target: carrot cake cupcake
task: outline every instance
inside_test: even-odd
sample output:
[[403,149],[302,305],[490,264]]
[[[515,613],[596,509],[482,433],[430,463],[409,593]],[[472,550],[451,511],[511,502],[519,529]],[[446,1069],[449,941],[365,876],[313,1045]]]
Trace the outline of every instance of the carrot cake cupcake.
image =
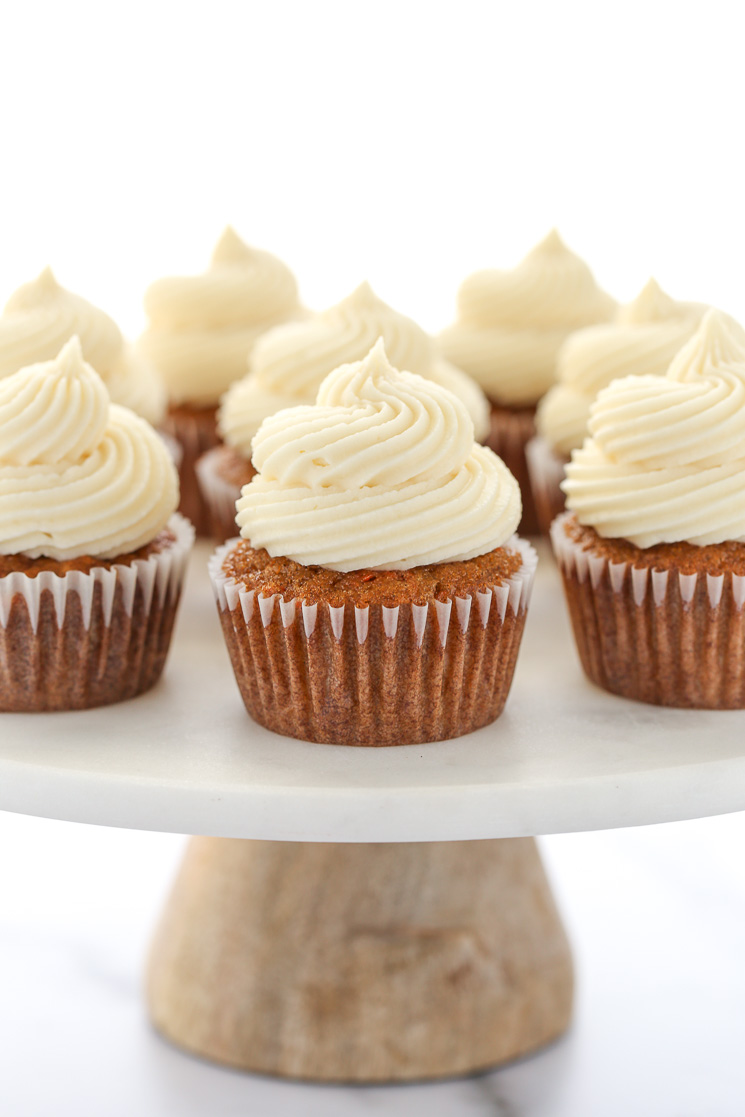
[[263,420],[283,408],[313,403],[324,378],[338,366],[364,358],[378,338],[383,338],[391,364],[416,373],[454,392],[461,398],[471,415],[477,440],[486,438],[489,428],[489,405],[477,384],[442,358],[433,339],[410,319],[392,309],[375,295],[366,282],[340,303],[303,322],[288,324],[269,331],[257,342],[250,359],[250,374],[233,385],[222,401],[217,424],[225,445],[202,458],[197,470],[204,497],[212,510],[214,535],[221,541],[235,534],[235,503],[242,487],[255,472],[251,464],[251,441]]
[[233,381],[245,375],[248,357],[258,337],[273,325],[302,316],[296,282],[290,270],[272,254],[246,246],[231,228],[227,228],[216,246],[209,269],[203,275],[163,278],[153,283],[145,294],[145,307],[150,323],[138,342],[138,350],[154,363],[165,382],[169,404],[166,428],[182,445],[183,455],[180,468],[181,488],[181,510],[192,520],[199,534],[208,534],[208,520],[193,471],[197,457],[220,442],[216,427],[216,410],[220,398]]
[[555,380],[557,352],[569,334],[579,328],[610,319],[615,311],[615,301],[598,287],[588,266],[566,247],[554,230],[511,271],[491,270],[478,271],[465,280],[457,293],[458,321],[438,336],[444,356],[479,382],[491,403],[491,429],[486,444],[502,457],[521,485],[524,512],[521,529],[529,534],[538,530],[525,458],[525,445],[535,433],[534,417],[537,404]]
[[0,711],[31,711],[80,709],[111,703],[140,694],[156,683],[165,662],[193,530],[186,520],[173,514],[179,499],[176,470],[163,442],[148,423],[126,408],[111,404],[104,382],[83,359],[80,342],[74,336],[53,361],[30,366],[0,380]]
[[116,324],[109,316],[80,296],[68,291],[57,282],[50,268],[46,268],[35,280],[19,287],[9,299],[0,318],[0,378],[10,375],[27,366],[55,358],[66,341],[76,335],[79,339],[84,359],[94,367],[105,383],[112,402],[128,407],[155,426],[159,426],[165,415],[165,387],[153,365],[135,352],[134,347],[126,342]]
[[652,278],[633,302],[619,308],[614,322],[588,327],[572,334],[561,348],[557,361],[557,381],[540,402],[536,416],[537,436],[528,444],[526,453],[534,499],[542,532],[547,532],[554,517],[564,509],[564,497],[560,487],[572,451],[581,447],[586,436],[591,404],[599,392],[614,380],[629,375],[664,375],[675,355],[696,330],[707,308],[703,304],[673,301]]
[[250,716],[276,732],[313,741],[369,746],[420,743],[458,736],[492,722],[502,711],[512,678],[536,562],[534,549],[513,535],[521,514],[519,487],[500,459],[473,440],[473,423],[465,405],[447,389],[389,365],[381,339],[362,361],[338,367],[322,383],[315,406],[298,406],[266,419],[253,441],[256,475],[242,491],[237,518],[243,538],[219,549],[209,564],[223,629],[240,690]]
[[665,376],[634,376],[615,381],[600,393],[591,409],[590,438],[573,454],[564,484],[568,511],[554,521],[550,534],[562,573],[571,619],[583,667],[590,680],[616,694],[660,705],[717,709],[745,708],[745,334],[728,317],[710,309],[693,338],[679,351]]

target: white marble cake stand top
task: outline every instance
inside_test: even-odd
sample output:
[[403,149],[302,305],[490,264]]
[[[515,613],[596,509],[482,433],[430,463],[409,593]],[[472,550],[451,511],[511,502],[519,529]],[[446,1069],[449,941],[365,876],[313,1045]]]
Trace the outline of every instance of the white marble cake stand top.
[[505,713],[494,725],[464,738],[436,744],[379,749],[318,745],[280,737],[254,724],[245,713],[228,662],[205,569],[209,548],[200,544],[194,556],[169,663],[162,681],[152,692],[130,702],[93,711],[40,715],[0,714],[0,809],[61,819],[132,828],[244,838],[352,842],[493,838],[598,829],[677,820],[745,809],[745,712],[705,712],[662,709],[611,697],[587,683],[580,670],[565,611],[558,573],[547,550],[543,551],[515,680]]

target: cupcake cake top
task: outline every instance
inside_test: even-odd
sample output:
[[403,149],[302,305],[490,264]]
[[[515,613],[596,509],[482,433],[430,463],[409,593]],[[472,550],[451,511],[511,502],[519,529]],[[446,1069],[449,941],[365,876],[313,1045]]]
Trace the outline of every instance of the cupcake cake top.
[[559,454],[567,455],[581,446],[586,435],[591,403],[599,391],[616,379],[629,375],[663,375],[677,352],[692,335],[706,310],[703,304],[675,301],[664,293],[654,279],[650,280],[631,303],[620,307],[613,322],[588,327],[572,334],[562,346],[557,359],[557,384],[552,387],[539,405],[536,420],[537,430]]
[[178,505],[178,478],[165,445],[149,424],[128,409],[111,403],[104,382],[83,358],[80,340],[74,336],[52,361],[32,365],[0,380],[0,553],[65,560],[85,556],[109,558],[136,550],[154,539]]
[[319,565],[333,570],[396,569],[473,558],[500,547],[513,535],[521,516],[520,488],[501,460],[490,450],[474,443],[473,424],[466,406],[449,391],[412,373],[397,370],[388,362],[382,338],[363,360],[342,366],[328,375],[319,389],[316,406],[299,406],[278,413],[264,421],[253,443],[253,463],[259,472],[244,489],[237,505],[237,521],[243,537],[272,556],[284,556],[304,565]]
[[698,545],[745,541],[745,332],[725,314],[709,309],[694,336],[676,355],[665,376],[627,376],[601,391],[591,409],[590,438],[573,455],[563,487],[567,495],[567,506],[582,524],[592,526],[601,537],[626,539],[641,548],[680,541]]
[[223,439],[249,457],[251,440],[265,418],[283,408],[314,402],[323,379],[340,365],[363,358],[381,336],[390,360],[396,367],[407,369],[450,389],[463,400],[472,416],[477,438],[484,438],[488,430],[488,407],[482,392],[473,381],[442,358],[433,339],[409,318],[395,311],[375,295],[368,283],[364,283],[339,304],[307,320],[278,327],[265,334],[257,343],[251,356],[249,376],[233,385],[223,401],[219,417],[219,428]]
[[458,321],[439,335],[440,345],[447,358],[472,376],[494,402],[510,407],[526,407],[535,404],[554,381],[556,356],[561,345],[570,332],[584,326],[609,320],[615,309],[615,301],[598,287],[588,266],[565,246],[555,229],[512,270],[485,270],[474,273],[460,287],[457,298]]
[[165,381],[171,403],[207,407],[214,406],[232,382],[245,374],[249,354],[258,337],[272,326],[301,315],[296,281],[287,266],[268,252],[248,247],[229,226],[222,235],[213,253],[210,266],[203,275],[163,278],[153,283],[145,293],[145,306],[150,324],[138,342],[138,349],[154,361]]
[[113,401],[130,408],[155,425],[162,420],[165,410],[165,389],[155,369],[135,353],[134,348],[125,342],[116,324],[106,313],[79,296],[67,290],[57,282],[50,268],[46,268],[36,279],[18,288],[8,301],[0,318],[0,378],[8,376],[31,364],[53,359],[73,334],[79,338],[84,357],[105,381]]

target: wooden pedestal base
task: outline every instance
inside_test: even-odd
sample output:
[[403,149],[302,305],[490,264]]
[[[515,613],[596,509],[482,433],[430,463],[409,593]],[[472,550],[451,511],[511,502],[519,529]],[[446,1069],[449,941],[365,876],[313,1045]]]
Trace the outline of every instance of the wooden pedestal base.
[[190,844],[154,942],[148,974],[148,1000],[154,1025],[174,1043],[215,1061],[268,1074],[331,1081],[390,1081],[459,1075],[507,1061],[547,1043],[565,1031],[571,1014],[572,970],[570,953],[533,839],[393,844],[322,844],[194,838]]

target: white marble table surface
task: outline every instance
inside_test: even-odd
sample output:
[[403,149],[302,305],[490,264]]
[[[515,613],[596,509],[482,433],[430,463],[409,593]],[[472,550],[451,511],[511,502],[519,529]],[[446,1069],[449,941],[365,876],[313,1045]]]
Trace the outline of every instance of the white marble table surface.
[[0,1113],[4,1117],[260,1117],[336,1117],[379,1112],[389,1117],[477,1117],[742,1117],[745,1103],[745,857],[745,814],[629,830],[544,838],[542,846],[574,946],[578,972],[578,997],[574,1030],[549,1051],[493,1073],[460,1081],[401,1087],[350,1088],[301,1085],[233,1073],[187,1057],[160,1040],[148,1026],[141,991],[143,959],[151,930],[185,840],[171,835],[121,831],[0,814]]

